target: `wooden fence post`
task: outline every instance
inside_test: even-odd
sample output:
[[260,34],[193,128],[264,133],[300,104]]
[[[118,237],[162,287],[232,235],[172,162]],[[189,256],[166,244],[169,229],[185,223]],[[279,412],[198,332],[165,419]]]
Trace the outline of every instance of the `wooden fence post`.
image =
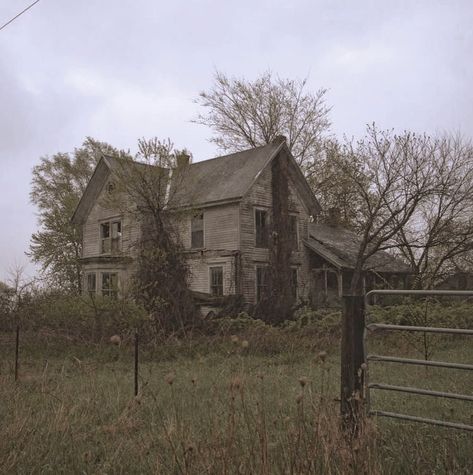
[[135,398],[138,394],[139,387],[138,382],[139,360],[139,337],[138,330],[135,330],[134,347],[134,392]]
[[20,330],[20,326],[21,325],[17,324],[16,329],[15,350],[15,371],[14,376],[16,382],[18,380],[19,372],[19,342]]
[[342,422],[344,429],[349,431],[353,435],[357,435],[363,413],[363,371],[362,366],[365,361],[363,338],[365,319],[365,308],[363,296],[343,296],[342,325],[341,360],[341,408]]

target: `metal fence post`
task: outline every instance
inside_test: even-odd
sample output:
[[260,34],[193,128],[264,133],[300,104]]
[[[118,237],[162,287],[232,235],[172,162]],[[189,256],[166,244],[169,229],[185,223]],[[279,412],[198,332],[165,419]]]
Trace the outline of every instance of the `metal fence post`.
[[341,411],[343,427],[354,435],[358,433],[361,420],[363,416],[363,371],[362,366],[365,361],[363,338],[365,326],[365,305],[363,296],[343,296],[342,325],[341,360]]

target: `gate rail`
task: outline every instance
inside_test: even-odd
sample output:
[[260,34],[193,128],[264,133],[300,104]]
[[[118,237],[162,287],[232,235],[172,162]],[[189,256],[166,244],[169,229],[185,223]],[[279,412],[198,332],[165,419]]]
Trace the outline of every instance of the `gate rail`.
[[[393,418],[469,431],[473,431],[473,425],[421,417],[405,414],[371,409],[370,398],[370,390],[380,390],[393,391],[425,396],[446,398],[473,402],[473,395],[460,394],[403,386],[398,386],[375,382],[369,382],[368,365],[364,372],[364,380],[366,407],[368,415],[373,416]],[[473,371],[473,365],[438,361],[422,360],[371,354],[366,355],[366,341],[370,333],[381,331],[398,331],[464,335],[473,336],[473,329],[442,328],[404,325],[394,325],[381,323],[368,324],[365,320],[363,336],[363,353],[366,363],[370,361],[376,362],[428,366]],[[370,302],[371,297],[377,295],[426,296],[473,297],[473,291],[449,291],[441,290],[437,291],[429,290],[371,290],[365,296],[364,306],[366,310]]]

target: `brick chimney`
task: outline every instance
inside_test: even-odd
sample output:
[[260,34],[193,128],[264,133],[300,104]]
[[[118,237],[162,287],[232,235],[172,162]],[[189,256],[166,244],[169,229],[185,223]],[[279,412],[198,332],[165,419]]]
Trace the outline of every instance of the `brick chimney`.
[[330,226],[335,227],[339,226],[341,222],[341,212],[340,208],[336,207],[332,207],[328,209],[327,224]]
[[276,135],[272,141],[272,143],[277,144],[283,143],[287,143],[287,139],[286,136],[282,135]]
[[184,151],[176,156],[176,167],[179,169],[183,168],[189,165],[190,161],[190,155]]

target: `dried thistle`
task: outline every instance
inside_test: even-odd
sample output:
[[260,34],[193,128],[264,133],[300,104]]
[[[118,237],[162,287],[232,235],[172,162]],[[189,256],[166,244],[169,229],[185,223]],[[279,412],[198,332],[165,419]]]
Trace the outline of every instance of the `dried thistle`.
[[171,372],[167,374],[164,379],[167,384],[172,385],[175,379],[175,373]]
[[300,378],[299,379],[299,384],[300,384],[302,388],[304,388],[308,382],[307,378],[303,377],[302,377]]

